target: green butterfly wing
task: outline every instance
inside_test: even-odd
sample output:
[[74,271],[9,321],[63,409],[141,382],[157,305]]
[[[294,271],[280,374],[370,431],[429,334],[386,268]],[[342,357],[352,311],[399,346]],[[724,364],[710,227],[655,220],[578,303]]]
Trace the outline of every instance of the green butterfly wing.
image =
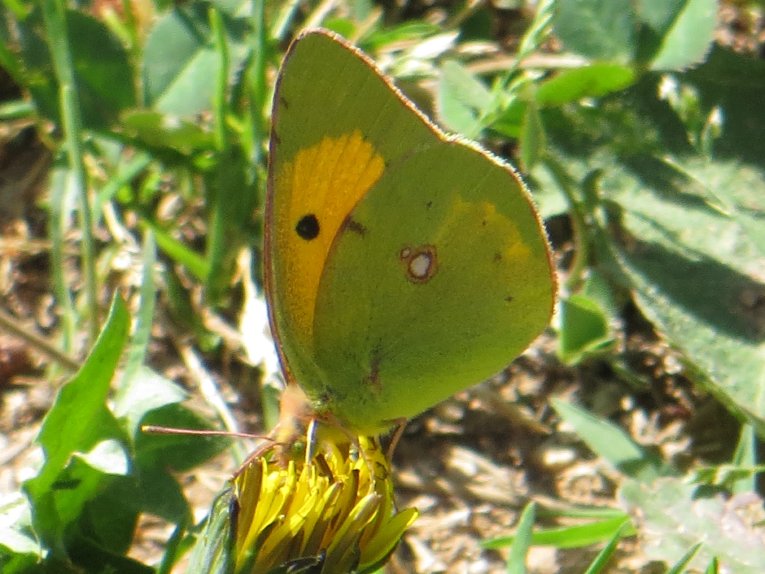
[[[300,269],[313,267],[317,257],[285,266],[279,263],[278,241],[272,245],[272,312],[287,366],[321,411],[329,412],[356,432],[378,432],[402,418],[413,416],[447,397],[502,370],[518,354],[543,330],[549,320],[556,290],[546,235],[529,195],[513,170],[474,146],[443,135],[406,101],[366,58],[338,38],[319,30],[303,34],[293,45],[283,67],[275,105],[277,143],[271,145],[276,174],[280,164],[289,164],[307,148],[340,150],[331,160],[306,162],[303,176],[281,194],[298,196],[312,173],[353,174],[356,167],[358,142],[319,148],[320,142],[341,142],[354,133],[380,162],[359,169],[360,176],[331,175],[336,189],[352,188],[356,181],[372,182],[368,188],[361,186],[338,213],[324,198],[313,212],[322,230],[325,219],[337,221],[320,256],[316,288],[291,300],[300,301],[301,311],[280,312],[290,309],[289,281],[301,282]],[[285,233],[295,233],[290,217],[274,215],[271,221],[282,221]],[[281,251],[302,251],[289,240],[284,240]],[[272,211],[283,202],[273,190]]]

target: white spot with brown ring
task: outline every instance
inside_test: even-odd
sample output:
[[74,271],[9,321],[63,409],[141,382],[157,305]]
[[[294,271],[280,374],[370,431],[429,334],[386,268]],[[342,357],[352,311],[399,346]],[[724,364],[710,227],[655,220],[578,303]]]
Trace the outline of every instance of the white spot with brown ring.
[[438,264],[436,247],[432,245],[422,245],[415,247],[406,247],[402,248],[399,254],[399,258],[405,266],[406,274],[408,280],[415,283],[424,283],[430,280],[437,272]]

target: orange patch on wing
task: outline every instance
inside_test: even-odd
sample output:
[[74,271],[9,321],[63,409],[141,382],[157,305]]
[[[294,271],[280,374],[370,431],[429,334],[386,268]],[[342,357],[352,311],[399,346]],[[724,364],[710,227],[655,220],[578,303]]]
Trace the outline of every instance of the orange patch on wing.
[[[349,214],[357,203],[381,177],[384,169],[384,161],[370,142],[364,139],[360,131],[356,131],[336,138],[326,137],[314,146],[301,150],[275,174],[276,195],[286,199],[275,215],[275,245],[280,263],[278,271],[283,311],[294,326],[295,332],[306,344],[312,341],[315,307],[319,283],[332,242]],[[307,215],[314,215],[318,224],[318,236],[304,239],[296,230],[297,224]]]

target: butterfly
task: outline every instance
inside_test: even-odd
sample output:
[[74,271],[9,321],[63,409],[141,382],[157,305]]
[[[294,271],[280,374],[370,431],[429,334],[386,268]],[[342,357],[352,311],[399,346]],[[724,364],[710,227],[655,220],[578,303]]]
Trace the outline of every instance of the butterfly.
[[529,193],[513,168],[471,142],[446,134],[429,121],[364,54],[332,32],[314,29],[303,32],[291,45],[280,70],[274,96],[265,218],[264,275],[271,325],[287,382],[301,386],[314,416],[334,419],[347,429],[360,434],[375,434],[423,411],[455,393],[497,373],[526,348],[549,322],[555,298],[556,284],[546,232]]

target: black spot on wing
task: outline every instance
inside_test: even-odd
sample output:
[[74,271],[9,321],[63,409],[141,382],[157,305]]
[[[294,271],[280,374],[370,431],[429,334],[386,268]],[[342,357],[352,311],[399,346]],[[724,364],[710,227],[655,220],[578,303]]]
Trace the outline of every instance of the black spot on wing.
[[317,217],[313,214],[306,214],[297,222],[295,229],[299,237],[307,241],[315,239],[320,234],[320,226]]

